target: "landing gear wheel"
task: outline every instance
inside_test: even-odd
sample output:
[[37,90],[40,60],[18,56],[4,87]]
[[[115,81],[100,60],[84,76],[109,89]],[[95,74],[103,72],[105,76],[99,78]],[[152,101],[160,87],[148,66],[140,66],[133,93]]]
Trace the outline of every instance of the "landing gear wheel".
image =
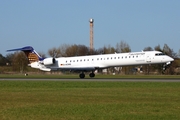
[[169,67],[169,64],[164,64],[162,70],[162,74],[165,74],[166,69]]
[[90,77],[92,78],[96,76],[95,75],[94,73],[90,73],[89,76]]
[[79,77],[83,79],[84,77],[85,79],[85,75],[86,74],[83,73],[79,74]]

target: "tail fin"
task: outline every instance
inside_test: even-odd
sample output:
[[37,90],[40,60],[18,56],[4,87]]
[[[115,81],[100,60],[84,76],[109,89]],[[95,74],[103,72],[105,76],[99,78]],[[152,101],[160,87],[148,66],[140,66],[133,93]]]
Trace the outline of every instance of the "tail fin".
[[27,47],[19,48],[15,49],[7,50],[7,52],[12,51],[23,51],[27,57],[30,63],[34,63],[33,62],[44,60],[43,59],[33,48],[34,47],[29,46],[25,46]]

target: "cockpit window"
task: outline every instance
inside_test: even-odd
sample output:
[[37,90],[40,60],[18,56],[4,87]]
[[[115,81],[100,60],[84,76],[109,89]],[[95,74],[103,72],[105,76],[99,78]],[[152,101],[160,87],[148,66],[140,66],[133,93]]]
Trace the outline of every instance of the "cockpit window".
[[166,55],[164,53],[156,53],[155,56],[159,56]]

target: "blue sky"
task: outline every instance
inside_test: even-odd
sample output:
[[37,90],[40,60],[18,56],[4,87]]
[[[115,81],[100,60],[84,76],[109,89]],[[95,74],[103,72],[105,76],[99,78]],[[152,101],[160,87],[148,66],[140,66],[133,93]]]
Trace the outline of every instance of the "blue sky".
[[153,48],[158,45],[162,47],[166,44],[176,52],[180,49],[180,1],[178,0],[50,0],[0,0],[0,54],[7,55],[6,49],[17,48],[27,46],[33,46],[37,52],[45,53],[46,54],[48,50],[54,47],[58,47],[63,44],[81,44],[89,46],[89,19],[94,18],[94,47],[97,49],[109,45],[114,46],[121,41],[124,41],[130,45],[132,51],[140,51],[149,46]]

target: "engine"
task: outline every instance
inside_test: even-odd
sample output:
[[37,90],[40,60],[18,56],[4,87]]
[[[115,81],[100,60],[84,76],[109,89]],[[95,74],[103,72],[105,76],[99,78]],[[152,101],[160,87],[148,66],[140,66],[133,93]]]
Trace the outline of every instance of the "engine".
[[45,58],[42,63],[45,65],[51,65],[55,63],[55,58]]

